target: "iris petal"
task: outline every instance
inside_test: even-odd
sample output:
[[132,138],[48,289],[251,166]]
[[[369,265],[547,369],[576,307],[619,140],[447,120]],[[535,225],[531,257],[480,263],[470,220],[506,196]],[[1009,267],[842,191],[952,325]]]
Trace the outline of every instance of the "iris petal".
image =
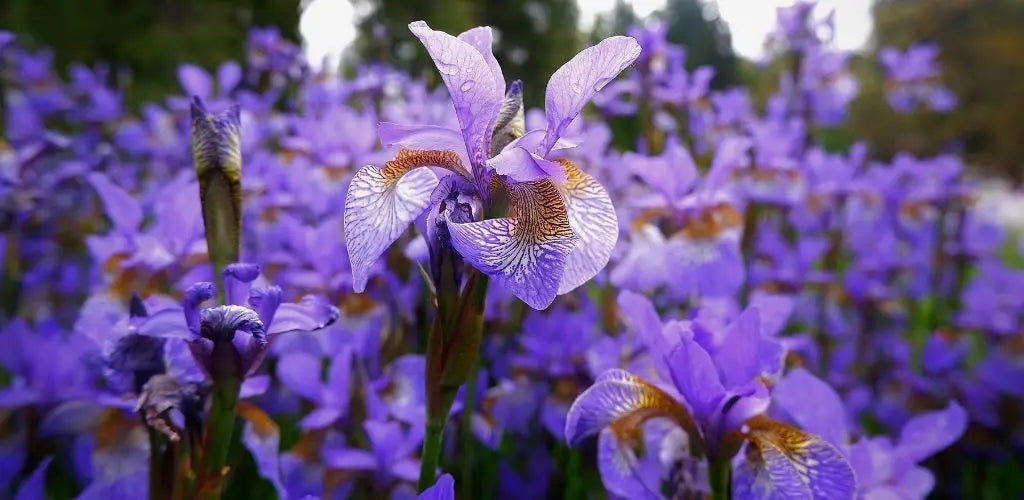
[[620,369],[613,369],[602,373],[595,384],[582,393],[569,409],[566,419],[565,435],[568,442],[573,445],[606,427],[612,426],[622,435],[639,430],[639,425],[649,418],[660,416],[670,418],[682,427],[692,429],[693,424],[685,409],[666,393],[628,372]]
[[550,151],[564,130],[576,117],[591,98],[637,58],[642,49],[634,38],[622,36],[616,36],[605,39],[598,44],[583,50],[554,73],[548,83],[545,96],[545,109],[547,117],[547,128],[541,150],[538,154],[545,155]]
[[821,438],[764,418],[756,418],[751,421],[746,461],[738,468],[733,487],[733,496],[739,500],[751,498],[764,499],[830,499],[853,498],[856,487],[855,475],[850,465],[836,448]]
[[549,180],[506,184],[509,201],[509,217],[461,224],[448,220],[453,247],[471,264],[511,291],[516,296],[535,309],[544,309],[554,300],[567,258],[575,246],[576,240],[570,226],[564,201],[556,185]]
[[[623,498],[636,499],[658,499],[663,498],[656,490],[644,483],[639,470],[640,463],[633,449],[615,437],[615,432],[606,427],[599,435],[598,446],[598,457],[597,461],[603,484],[608,491]],[[655,488],[661,485],[655,484]]]
[[479,183],[483,177],[479,171],[488,157],[492,128],[503,98],[503,91],[499,91],[490,65],[479,49],[471,43],[442,32],[432,30],[425,22],[419,21],[409,24],[410,30],[422,43],[433,60],[447,87],[455,109],[473,168],[474,177]]
[[353,287],[356,292],[362,292],[365,288],[371,267],[384,250],[399,237],[409,223],[416,219],[428,205],[431,193],[438,184],[437,176],[428,169],[418,168],[425,166],[451,166],[460,165],[461,161],[456,153],[449,151],[403,150],[381,168],[370,165],[365,166],[356,173],[350,184],[347,192],[344,218],[346,240],[353,277]]
[[568,293],[589,280],[607,265],[618,238],[619,228],[615,209],[606,190],[595,178],[583,172],[571,162],[563,159],[559,161],[565,170],[567,181],[564,187],[570,226],[579,240],[575,248],[568,258],[565,271],[560,282],[558,294]]

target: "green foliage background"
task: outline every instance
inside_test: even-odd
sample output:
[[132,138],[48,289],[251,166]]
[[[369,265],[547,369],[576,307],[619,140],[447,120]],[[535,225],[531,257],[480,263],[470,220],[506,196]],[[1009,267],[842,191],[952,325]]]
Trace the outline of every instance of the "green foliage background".
[[[963,152],[971,165],[1024,183],[1024,144],[1019,135],[1024,126],[1024,3],[1020,0],[875,0],[873,10],[875,29],[869,53],[853,58],[851,67],[862,85],[846,126],[828,132],[838,146],[855,137],[867,140],[875,157],[885,159],[900,149],[923,155],[944,151]],[[135,105],[179,91],[175,71],[179,63],[189,61],[211,69],[226,59],[243,59],[248,29],[254,26],[276,26],[285,37],[298,41],[299,0],[5,0],[0,1],[0,27],[14,31],[32,46],[52,48],[57,67],[65,69],[70,62],[109,62],[115,70],[110,75],[126,88],[128,102]],[[621,33],[639,20],[627,2],[620,0],[611,12],[601,16],[590,33],[579,33],[577,0],[351,0],[361,16],[358,38],[348,61],[379,61],[398,66],[436,82],[436,75],[406,29],[408,21],[422,18],[438,29],[457,32],[476,25],[491,25],[497,30],[497,55],[509,79],[519,78],[537,85],[584,45],[609,34]],[[670,40],[688,46],[687,66],[712,65],[716,68],[715,88],[747,84],[758,103],[777,85],[777,70],[735,57],[731,50],[731,35],[710,0],[666,0],[666,8],[654,14],[669,24]],[[889,44],[901,47],[920,40],[939,43],[945,83],[959,96],[960,105],[953,114],[920,113],[899,116],[884,101],[884,76],[874,57],[875,49]],[[532,107],[542,104],[543,88],[527,87],[526,100]],[[616,124],[616,129],[629,130],[629,124]]]

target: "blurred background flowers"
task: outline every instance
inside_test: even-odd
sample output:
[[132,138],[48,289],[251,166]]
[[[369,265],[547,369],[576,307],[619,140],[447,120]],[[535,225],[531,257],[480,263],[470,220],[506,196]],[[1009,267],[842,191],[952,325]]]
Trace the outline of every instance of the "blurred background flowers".
[[[378,122],[458,127],[449,96],[429,56],[406,26],[414,20],[454,35],[479,25],[493,27],[493,50],[507,81],[522,80],[526,131],[544,128],[544,82],[580,50],[612,35],[632,35],[643,49],[636,62],[602,90],[562,136],[576,146],[561,153],[601,183],[613,200],[620,229],[610,263],[594,279],[537,312],[493,282],[487,295],[480,355],[449,414],[438,484],[462,498],[683,498],[710,494],[708,463],[692,450],[710,445],[707,427],[745,429],[727,415],[734,404],[698,411],[690,378],[714,379],[716,400],[739,394],[756,415],[811,433],[850,465],[858,498],[1017,498],[1024,495],[1024,167],[1024,4],[1015,0],[615,0],[352,0],[167,0],[161,2],[9,0],[0,4],[0,340],[0,498],[171,498],[159,453],[202,422],[218,377],[213,344],[234,345],[244,363],[222,494],[230,498],[415,498],[424,430],[424,355],[432,311],[428,242],[408,231],[369,269],[365,293],[356,293],[342,226],[348,182],[362,165],[384,165],[397,151],[378,140]],[[193,96],[214,114],[239,106],[231,125],[242,158],[240,265],[211,265],[189,137]],[[617,413],[570,433],[578,407],[625,372],[697,414],[700,431],[666,418],[631,419]],[[767,443],[756,424],[745,445],[715,441],[711,448],[746,447],[735,459],[738,498],[764,493],[750,471]],[[708,360],[705,372],[679,369],[682,350]],[[228,305],[212,308],[213,284],[222,280]]]

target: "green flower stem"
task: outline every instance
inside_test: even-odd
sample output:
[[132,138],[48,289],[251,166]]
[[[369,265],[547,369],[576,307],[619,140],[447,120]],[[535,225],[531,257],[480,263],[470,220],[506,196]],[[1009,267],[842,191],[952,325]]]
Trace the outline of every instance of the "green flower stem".
[[214,386],[209,417],[209,423],[204,441],[201,477],[197,496],[201,498],[219,498],[235,425],[236,416],[235,411],[238,400],[241,381],[236,378],[217,380]]
[[423,445],[422,452],[420,475],[418,483],[418,488],[421,492],[433,485],[440,456],[444,429],[444,421],[438,422],[434,421],[427,424],[425,437]]
[[711,490],[711,496],[712,500],[727,500],[731,499],[731,468],[729,460],[712,460],[709,464],[709,479]]
[[[454,314],[444,308],[445,301],[438,301],[441,308],[435,317],[429,334],[426,358],[427,428],[421,456],[421,467],[418,485],[420,492],[433,484],[439,461],[445,423],[459,387],[465,383],[475,365],[483,329],[483,308],[488,278],[474,270],[468,273]],[[442,289],[437,292],[442,295],[447,292]]]
[[459,488],[461,493],[460,498],[473,498],[472,489],[472,482],[474,459],[474,442],[471,430],[472,415],[476,405],[476,389],[479,370],[476,364],[471,371],[467,384],[468,387],[464,397],[460,424],[461,474]]
[[148,427],[150,455],[149,482],[149,498],[152,500],[161,500],[169,498],[170,488],[171,485],[165,482],[165,477],[168,458],[171,458],[173,465],[173,457],[167,457],[167,450],[165,446],[163,438],[158,431]]

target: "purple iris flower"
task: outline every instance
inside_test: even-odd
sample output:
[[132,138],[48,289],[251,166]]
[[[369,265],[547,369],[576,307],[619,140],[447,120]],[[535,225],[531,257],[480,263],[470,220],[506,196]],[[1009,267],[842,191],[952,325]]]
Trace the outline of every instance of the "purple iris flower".
[[[434,282],[440,282],[440,260],[450,255],[456,264],[464,259],[508,289],[533,308],[544,309],[556,298],[586,282],[606,264],[619,234],[614,209],[604,187],[567,160],[550,158],[565,130],[592,96],[637,58],[641,47],[630,37],[612,37],[580,53],[551,76],[546,92],[547,129],[524,134],[521,84],[514,83],[505,97],[505,80],[491,50],[491,28],[475,28],[456,37],[430,29],[424,22],[413,22],[409,28],[425,46],[447,86],[460,126],[459,131],[437,126],[408,126],[385,123],[380,126],[381,142],[403,147],[396,157],[382,167],[366,166],[358,171],[350,184],[345,207],[345,234],[356,292],[364,290],[375,260],[410,224],[428,208],[426,233],[432,254]],[[507,218],[479,220],[493,187],[510,200]],[[432,170],[418,167],[439,167],[452,172],[440,181]]]
[[[674,140],[670,140],[661,156],[651,157],[628,152],[622,159],[653,193],[645,197],[636,196],[638,208],[642,209],[634,221],[634,243],[612,274],[612,283],[624,285],[628,283],[649,284],[660,280],[677,298],[686,299],[695,296],[725,296],[735,292],[742,283],[744,272],[739,247],[742,223],[737,201],[727,186],[730,172],[748,163],[749,140],[730,137],[719,143],[707,174],[701,179],[695,162],[687,149]],[[662,222],[674,233],[666,239],[660,227],[643,221]]]
[[956,96],[939,82],[941,70],[936,60],[940,49],[936,44],[920,43],[913,44],[903,51],[893,47],[885,47],[879,52],[878,56],[888,75],[887,98],[892,108],[903,113],[909,112],[922,103],[934,111],[947,112],[956,106]]
[[330,425],[347,412],[349,401],[352,354],[352,349],[343,349],[334,356],[331,362],[326,381],[321,380],[322,364],[318,357],[304,352],[293,352],[280,357],[277,364],[277,374],[283,385],[290,390],[315,403],[317,407],[304,417],[299,424],[302,429],[320,429]]
[[207,282],[196,283],[187,290],[181,306],[157,311],[138,327],[140,333],[154,336],[186,339],[199,367],[211,380],[226,377],[248,378],[256,372],[267,354],[269,344],[280,334],[293,331],[309,331],[321,329],[336,320],[341,313],[338,309],[313,296],[306,296],[301,303],[282,303],[282,290],[276,286],[250,286],[259,274],[259,267],[253,264],[236,263],[225,267],[223,274],[228,305],[200,309],[200,304],[214,297],[214,285]]
[[325,447],[322,453],[324,462],[327,467],[352,472],[371,472],[377,487],[385,488],[396,481],[412,482],[418,478],[420,464],[418,458],[412,458],[420,446],[424,433],[423,423],[406,428],[399,422],[369,420],[363,423],[363,428],[369,442],[370,450],[337,445]]
[[944,409],[920,414],[905,422],[895,443],[887,436],[863,437],[851,445],[847,443],[849,419],[838,394],[826,383],[805,370],[797,368],[778,381],[774,393],[774,401],[779,409],[805,430],[817,433],[834,445],[846,455],[857,476],[857,498],[925,498],[934,486],[935,479],[931,472],[918,464],[924,460],[956,442],[966,430],[967,414],[957,402],[950,402]]
[[[729,461],[746,444],[746,454],[736,467],[737,477],[733,484],[733,494],[738,498],[763,498],[769,496],[804,498],[835,498],[852,496],[855,485],[853,471],[837,449],[819,436],[787,426],[763,416],[771,400],[765,380],[781,371],[784,351],[779,342],[764,335],[759,310],[752,306],[722,329],[713,327],[713,322],[699,319],[693,323],[669,322],[658,332],[649,333],[653,356],[667,352],[661,360],[656,360],[656,382],[652,384],[625,370],[613,369],[605,372],[574,403],[567,417],[565,435],[570,444],[577,444],[589,435],[600,432],[599,449],[606,447],[616,452],[606,454],[620,472],[629,471],[638,461],[630,444],[640,436],[639,425],[653,418],[664,418],[687,433],[691,453],[702,453],[711,463]],[[660,488],[642,474],[621,473],[612,477],[604,476],[606,487],[619,495],[642,488],[647,490],[645,497],[660,498]],[[656,321],[647,321],[649,329],[656,328]]]

